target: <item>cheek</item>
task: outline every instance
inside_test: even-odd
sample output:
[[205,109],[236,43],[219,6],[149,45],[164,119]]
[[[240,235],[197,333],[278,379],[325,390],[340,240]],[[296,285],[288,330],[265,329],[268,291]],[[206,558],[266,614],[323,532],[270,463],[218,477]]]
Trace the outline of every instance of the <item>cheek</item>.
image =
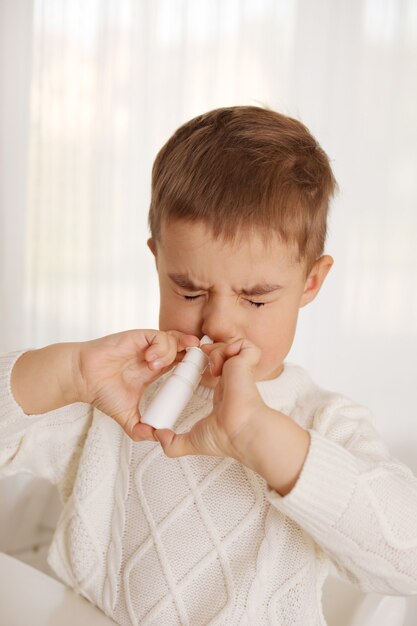
[[282,360],[286,356],[290,349],[294,338],[296,328],[298,313],[298,307],[289,307],[275,312],[266,319],[263,319],[257,326],[253,325],[249,332],[248,337],[262,349],[262,362],[266,364],[274,364],[278,360]]
[[199,307],[194,307],[180,301],[176,298],[165,298],[161,296],[159,319],[159,326],[161,330],[176,330],[188,334],[198,335],[200,332],[201,322],[199,312]]

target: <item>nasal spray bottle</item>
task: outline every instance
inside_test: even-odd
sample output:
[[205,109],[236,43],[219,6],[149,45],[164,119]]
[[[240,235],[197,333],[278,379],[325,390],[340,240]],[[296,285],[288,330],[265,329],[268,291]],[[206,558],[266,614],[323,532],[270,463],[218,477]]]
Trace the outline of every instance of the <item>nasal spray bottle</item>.
[[[209,360],[207,355],[198,347],[186,348],[186,354],[181,362],[177,364],[173,371],[152,399],[141,418],[141,422],[150,425],[156,429],[166,428],[171,429],[186,406],[191,398],[200,381],[204,371],[208,364]],[[200,342],[200,346],[214,342],[207,336],[203,336]]]

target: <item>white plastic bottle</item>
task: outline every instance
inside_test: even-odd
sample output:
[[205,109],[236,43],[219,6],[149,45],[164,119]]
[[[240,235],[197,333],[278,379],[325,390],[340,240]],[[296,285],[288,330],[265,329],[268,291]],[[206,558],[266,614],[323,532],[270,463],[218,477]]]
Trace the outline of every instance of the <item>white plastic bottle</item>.
[[[206,354],[198,347],[186,348],[186,354],[181,362],[177,364],[170,375],[152,399],[141,418],[141,422],[151,425],[156,429],[167,428],[171,430],[183,410],[191,398],[200,381],[209,360]],[[209,337],[205,336],[200,340],[200,346],[214,342]]]

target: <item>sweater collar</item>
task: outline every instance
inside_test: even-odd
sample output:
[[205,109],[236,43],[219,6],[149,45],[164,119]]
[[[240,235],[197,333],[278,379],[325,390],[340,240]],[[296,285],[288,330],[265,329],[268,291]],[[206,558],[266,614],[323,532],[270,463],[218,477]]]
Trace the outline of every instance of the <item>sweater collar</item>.
[[283,371],[277,378],[269,380],[260,381],[256,383],[258,390],[266,404],[272,408],[278,410],[288,413],[293,409],[300,395],[306,392],[309,387],[313,384],[307,372],[301,367],[291,363],[285,362]]

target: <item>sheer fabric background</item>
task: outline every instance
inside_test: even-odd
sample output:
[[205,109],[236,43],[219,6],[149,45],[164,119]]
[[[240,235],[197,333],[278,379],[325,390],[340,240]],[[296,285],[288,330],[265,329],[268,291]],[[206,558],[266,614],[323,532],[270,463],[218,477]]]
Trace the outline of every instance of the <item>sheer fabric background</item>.
[[146,244],[151,165],[157,151],[179,124],[210,108],[238,104],[263,104],[301,119],[311,129],[331,158],[340,189],[332,209],[327,250],[336,262],[317,301],[301,310],[297,338],[288,359],[306,366],[320,385],[342,392],[370,407],[391,450],[416,470],[417,425],[414,393],[417,380],[417,3],[413,0],[43,0],[26,1],[0,0],[1,189],[0,350],[8,350],[65,340],[80,340],[128,328],[157,325],[158,293],[156,273]]

